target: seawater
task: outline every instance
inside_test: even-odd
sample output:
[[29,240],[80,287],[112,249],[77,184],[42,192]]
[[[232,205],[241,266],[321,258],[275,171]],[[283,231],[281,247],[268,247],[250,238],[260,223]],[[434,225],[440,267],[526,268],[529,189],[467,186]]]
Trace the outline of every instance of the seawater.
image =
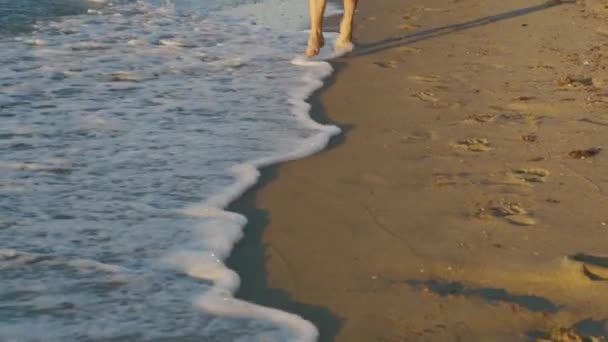
[[305,48],[306,4],[300,0],[223,0],[141,1],[71,0],[0,0],[0,341],[314,341],[318,333],[312,324],[293,314],[240,301],[231,297],[239,285],[239,277],[222,263],[243,233],[246,217],[222,209],[258,180],[260,166],[307,155],[322,149],[338,128],[317,124],[309,118],[306,99],[332,70],[327,63],[293,59]]

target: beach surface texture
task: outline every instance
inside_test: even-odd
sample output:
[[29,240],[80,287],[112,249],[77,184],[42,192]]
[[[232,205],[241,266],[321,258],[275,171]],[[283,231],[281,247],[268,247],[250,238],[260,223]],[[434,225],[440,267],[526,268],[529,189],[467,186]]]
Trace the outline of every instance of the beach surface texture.
[[357,18],[356,47],[354,53],[334,61],[335,74],[311,100],[315,118],[339,125],[344,131],[322,154],[265,169],[262,183],[233,205],[250,218],[244,237],[229,261],[243,277],[240,297],[300,314],[319,327],[322,341],[498,341],[543,340],[566,341],[601,340],[608,335],[608,160],[604,150],[608,134],[608,8],[603,1],[455,0],[362,0]]

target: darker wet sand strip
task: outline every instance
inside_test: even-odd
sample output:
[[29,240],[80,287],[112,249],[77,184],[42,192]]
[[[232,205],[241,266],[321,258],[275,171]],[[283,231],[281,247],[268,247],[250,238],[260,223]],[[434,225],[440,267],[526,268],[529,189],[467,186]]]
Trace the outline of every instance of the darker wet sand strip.
[[418,1],[381,0],[361,3],[357,52],[335,62],[337,71],[324,89],[312,96],[313,113],[320,122],[336,121],[346,131],[318,156],[265,169],[262,183],[230,207],[250,217],[245,236],[228,262],[244,278],[239,297],[299,314],[319,326],[323,340],[356,341],[504,341],[585,336],[608,335],[608,284],[606,235],[608,231],[608,167],[603,149],[608,131],[608,73],[605,68],[608,46],[600,32],[608,12],[599,2],[574,3],[563,1],[438,0]]

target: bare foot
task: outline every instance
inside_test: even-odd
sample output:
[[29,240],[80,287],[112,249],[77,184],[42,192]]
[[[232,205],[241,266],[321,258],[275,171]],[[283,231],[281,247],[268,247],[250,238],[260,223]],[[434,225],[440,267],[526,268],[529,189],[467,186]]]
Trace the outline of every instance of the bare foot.
[[324,38],[322,33],[318,33],[316,34],[311,32],[310,38],[309,39],[308,46],[305,53],[306,57],[310,57],[317,56],[319,53],[321,48],[324,46],[325,42]]
[[335,50],[339,52],[349,52],[353,50],[353,44],[351,39],[345,39],[341,37],[339,37],[336,42],[335,46]]
[[352,50],[353,46],[352,40],[353,34],[352,27],[353,23],[352,22],[352,18],[345,18],[341,21],[340,28],[340,34],[336,42],[335,48],[339,51],[343,51]]

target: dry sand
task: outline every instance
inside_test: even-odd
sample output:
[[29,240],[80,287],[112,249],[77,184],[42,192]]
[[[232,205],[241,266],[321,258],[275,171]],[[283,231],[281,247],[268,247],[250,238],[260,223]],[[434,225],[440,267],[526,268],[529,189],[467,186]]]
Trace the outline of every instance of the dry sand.
[[338,123],[346,131],[322,154],[265,170],[265,181],[233,206],[252,218],[243,241],[229,262],[244,276],[241,297],[297,312],[320,326],[323,340],[352,341],[514,341],[547,338],[582,341],[581,336],[608,337],[608,194],[608,151],[601,151],[608,138],[608,11],[602,0],[573,3],[521,0],[362,0],[358,17],[357,48],[354,54],[334,62],[337,72],[322,92],[313,97],[315,116]]

